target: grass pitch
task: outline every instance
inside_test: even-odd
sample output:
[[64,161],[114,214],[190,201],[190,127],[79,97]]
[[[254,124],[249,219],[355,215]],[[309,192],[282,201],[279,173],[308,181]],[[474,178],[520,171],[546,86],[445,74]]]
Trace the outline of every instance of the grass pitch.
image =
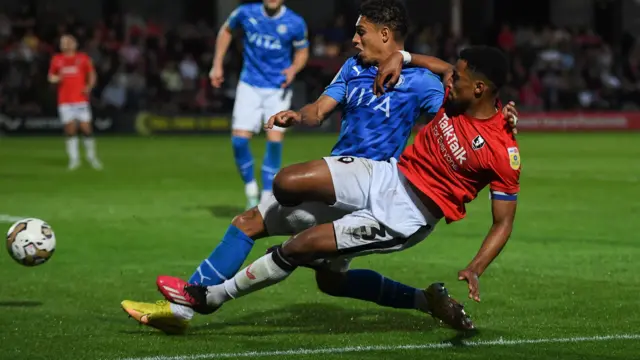
[[[188,335],[168,337],[127,319],[118,304],[124,299],[151,301],[162,299],[155,289],[155,275],[166,274],[188,277],[219,241],[231,219],[244,205],[243,188],[236,173],[228,137],[98,138],[98,148],[106,169],[97,173],[86,167],[69,174],[61,138],[0,138],[0,215],[44,218],[53,226],[59,244],[51,261],[37,268],[21,267],[6,255],[0,255],[0,359],[119,359],[149,357],[156,359],[261,358],[288,359],[549,359],[635,359],[640,351],[638,299],[640,292],[640,221],[640,135],[630,134],[524,134],[519,137],[523,162],[520,199],[515,231],[506,249],[481,280],[481,304],[464,301],[481,332],[470,340],[476,345],[441,348],[439,344],[455,336],[454,331],[436,326],[433,320],[417,312],[384,309],[373,304],[324,296],[315,288],[311,270],[301,269],[283,283],[229,304],[211,316],[197,316]],[[422,288],[434,281],[444,281],[454,296],[466,299],[465,285],[456,281],[456,274],[476,253],[491,221],[487,191],[468,207],[468,218],[451,226],[443,224],[422,244],[405,252],[359,258],[353,266],[371,268],[397,280]],[[336,136],[291,135],[285,142],[285,165],[329,154]],[[268,246],[281,242],[282,237],[259,241],[249,259],[260,257]],[[257,176],[264,142],[258,138],[253,143]]]

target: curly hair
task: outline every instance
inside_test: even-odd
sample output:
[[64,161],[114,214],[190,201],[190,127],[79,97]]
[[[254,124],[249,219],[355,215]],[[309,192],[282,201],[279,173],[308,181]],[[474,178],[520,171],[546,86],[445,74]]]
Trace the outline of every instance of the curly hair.
[[472,46],[461,51],[458,58],[467,62],[467,68],[472,72],[485,78],[491,82],[494,87],[492,90],[496,92],[506,83],[508,75],[509,67],[507,58],[503,52],[495,47],[483,46]]

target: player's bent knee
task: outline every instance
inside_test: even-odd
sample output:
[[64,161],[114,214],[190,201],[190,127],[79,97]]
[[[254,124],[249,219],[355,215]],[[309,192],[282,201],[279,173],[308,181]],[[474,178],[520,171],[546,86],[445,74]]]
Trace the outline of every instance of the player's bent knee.
[[253,240],[256,240],[261,238],[267,236],[266,230],[262,216],[259,211],[257,207],[253,207],[255,208],[250,209],[235,217],[232,221],[232,225],[236,227]]
[[315,276],[317,285],[320,291],[328,295],[333,296],[342,296],[345,282],[346,278],[345,273],[321,269],[317,270]]
[[299,196],[300,192],[296,183],[299,177],[296,173],[295,166],[292,166],[281,169],[274,178],[273,187],[273,194],[277,200],[281,205],[291,207],[299,205],[302,201]]
[[331,175],[329,168],[324,160],[315,160],[308,162],[289,166],[280,170],[274,179],[273,188],[273,193],[279,203],[284,206],[293,207],[305,202],[317,201],[331,204],[335,204],[335,192]]

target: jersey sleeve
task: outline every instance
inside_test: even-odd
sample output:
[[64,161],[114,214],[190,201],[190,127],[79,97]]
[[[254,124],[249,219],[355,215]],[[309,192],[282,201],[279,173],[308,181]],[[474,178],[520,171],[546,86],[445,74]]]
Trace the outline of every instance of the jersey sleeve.
[[421,84],[422,91],[420,91],[421,97],[420,102],[420,106],[423,113],[430,113],[434,114],[438,112],[443,103],[445,94],[443,85],[439,77],[429,71],[425,71]]
[[296,49],[303,49],[309,47],[308,34],[307,26],[304,20],[300,19],[300,21],[296,28],[293,39],[293,47]]
[[55,56],[51,58],[48,74],[49,75],[56,75],[59,73],[60,69],[60,62],[56,56]]
[[347,76],[353,63],[353,61],[350,57],[343,65],[332,81],[325,89],[323,94],[331,97],[340,103],[341,103],[346,99],[347,87]]
[[226,22],[227,26],[231,29],[234,30],[241,26],[243,20],[245,19],[246,15],[246,7],[244,6],[239,6],[230,14]]
[[491,198],[497,200],[515,201],[520,190],[519,180],[520,174],[520,156],[518,147],[508,147],[506,153],[498,162],[493,165],[493,175],[490,184]]

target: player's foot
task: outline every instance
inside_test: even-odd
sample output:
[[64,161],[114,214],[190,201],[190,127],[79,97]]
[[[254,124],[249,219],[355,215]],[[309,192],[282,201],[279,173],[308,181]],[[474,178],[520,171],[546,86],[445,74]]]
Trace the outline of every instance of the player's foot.
[[80,161],[76,159],[74,160],[70,160],[68,164],[68,169],[69,171],[73,171],[79,168],[80,166]]
[[474,329],[474,325],[470,317],[465,313],[463,305],[462,305],[450,296],[443,283],[433,283],[428,288],[423,291],[427,303],[420,310],[429,314],[438,319],[447,325],[459,331],[465,331]]
[[88,161],[95,170],[102,170],[103,168],[102,163],[96,158],[87,158]]
[[[196,312],[202,314],[210,314],[216,311],[220,307],[212,307],[206,304],[206,287],[193,285],[179,278],[168,276],[158,276],[156,282],[158,289],[167,300],[173,303],[186,306],[191,308]],[[204,296],[202,296],[196,291],[188,291],[192,287],[202,288],[204,291]],[[197,295],[195,298],[193,294]]]
[[167,334],[181,334],[185,332],[188,326],[188,321],[177,317],[171,310],[169,302],[163,300],[156,303],[152,303],[136,302],[128,300],[121,301],[122,308],[129,316],[133,318],[141,324],[155,328]]

